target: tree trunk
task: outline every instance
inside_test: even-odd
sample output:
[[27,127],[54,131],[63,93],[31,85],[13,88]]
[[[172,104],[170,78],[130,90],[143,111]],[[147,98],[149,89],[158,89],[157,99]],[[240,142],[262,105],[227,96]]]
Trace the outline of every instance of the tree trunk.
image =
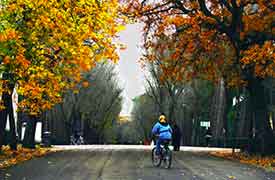
[[191,146],[192,144],[192,119],[191,118],[183,120],[185,121],[183,129],[183,133],[184,145],[186,145]]
[[[10,120],[10,126],[13,126],[15,122],[14,121],[13,114],[12,101],[12,95],[14,88],[14,84],[9,81],[8,82],[8,84],[4,84],[9,90],[11,92],[3,92],[2,94],[2,98],[3,104],[5,108],[4,110],[0,111],[0,147],[1,149],[5,141],[5,130],[7,122],[7,118],[8,114],[12,120]],[[3,73],[2,77],[4,81],[5,80],[9,80],[12,78],[10,74],[6,73]],[[10,128],[11,130],[15,132],[15,126],[13,130],[13,128]],[[11,148],[14,148],[14,144],[13,142],[13,147]],[[13,133],[12,136],[14,135]],[[16,138],[16,133],[15,136]],[[12,113],[10,113],[11,111]]]
[[164,113],[165,110],[164,105],[164,96],[165,98],[164,94],[163,89],[162,87],[159,87],[159,104],[158,104],[156,99],[155,103],[156,101],[156,105],[157,103],[159,107],[158,108],[158,114],[163,113]]
[[23,117],[23,113],[21,112],[16,113],[18,114],[17,117],[17,129],[18,137],[18,141],[21,142],[22,138],[22,131]]
[[28,120],[24,136],[23,143],[23,147],[28,148],[34,149],[35,147],[35,135],[37,119],[35,116],[30,116],[29,120]]
[[248,109],[249,109],[248,106],[249,101],[246,97],[247,91],[246,93],[246,89],[243,89],[243,93],[242,93],[245,97],[245,99],[241,102],[240,107],[240,117],[239,121],[241,122],[239,122],[238,135],[239,137],[243,137],[248,138],[249,136],[249,129],[250,125]]
[[264,89],[264,86],[262,85],[262,81],[261,79],[251,78],[248,82],[248,90],[250,95],[251,101],[251,109],[253,113],[255,119],[254,122],[253,127],[255,130],[255,138],[256,142],[253,143],[259,144],[258,145],[256,149],[254,149],[254,150],[263,154],[267,154],[274,153],[275,150],[274,145],[274,136],[269,122],[268,111],[267,101]]
[[199,135],[200,121],[199,117],[196,111],[194,113],[193,111],[192,122],[192,138],[191,142],[192,141],[191,145],[194,146],[198,146],[199,144]]
[[224,81],[221,79],[217,87],[216,86],[214,104],[215,102],[213,113],[213,118],[215,119],[211,119],[211,127],[213,134],[213,138],[217,140],[221,137],[225,136],[224,135],[223,132],[223,128],[225,128],[226,120],[227,117],[225,116],[227,115],[226,108],[226,102],[228,102],[227,97],[227,90],[225,86]]
[[[226,138],[228,137],[228,117],[227,117],[229,112],[230,112],[232,105],[232,98],[234,97],[230,96],[229,90],[230,91],[226,86],[224,89],[224,102],[223,119],[223,123],[222,121],[223,126],[220,128],[223,128],[219,130],[219,135],[225,136],[223,137]],[[225,130],[225,134],[223,134],[223,129]]]
[[175,113],[174,115],[175,111],[174,113],[175,110],[176,102],[174,98],[175,97],[171,97],[174,95],[170,95],[171,100],[170,98],[169,109],[168,120],[170,124],[173,124],[177,121],[174,119],[175,115],[174,117]]
[[8,95],[10,96],[8,100],[8,111],[9,121],[11,138],[9,144],[12,150],[17,150],[17,142],[16,131],[15,122],[13,109],[12,94]]
[[[219,85],[216,85],[215,88],[213,96],[211,101],[212,103],[211,102],[210,117],[210,124],[213,137],[213,139],[217,139],[218,135],[217,137],[217,130],[216,130],[218,126],[218,121],[219,123],[218,118],[219,120],[218,115],[219,114],[218,111],[220,107],[219,104],[219,93],[220,95],[219,91],[220,89]],[[216,146],[216,143],[212,144]]]
[[0,147],[1,149],[4,144],[5,140],[4,141],[5,134],[5,130],[7,122],[7,117],[8,113],[7,109],[8,105],[9,94],[4,92],[2,95],[2,99],[3,103],[6,108],[0,111]]

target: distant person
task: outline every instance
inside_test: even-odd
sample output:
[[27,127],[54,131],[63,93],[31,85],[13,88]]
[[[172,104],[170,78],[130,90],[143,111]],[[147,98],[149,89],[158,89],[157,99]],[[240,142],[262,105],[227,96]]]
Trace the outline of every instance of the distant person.
[[173,129],[172,141],[173,143],[172,142],[174,149],[174,151],[179,151],[180,149],[181,135],[182,137],[181,131],[177,124],[174,124]]
[[212,134],[210,129],[209,127],[206,131],[205,136],[206,142],[206,146],[209,147],[210,145],[210,139],[212,138]]
[[167,121],[164,113],[162,113],[159,118],[159,120],[153,127],[152,131],[152,135],[155,137],[157,137],[156,142],[156,152],[158,156],[160,154],[161,144],[162,144],[166,141],[171,141],[172,137],[172,130],[170,126]]

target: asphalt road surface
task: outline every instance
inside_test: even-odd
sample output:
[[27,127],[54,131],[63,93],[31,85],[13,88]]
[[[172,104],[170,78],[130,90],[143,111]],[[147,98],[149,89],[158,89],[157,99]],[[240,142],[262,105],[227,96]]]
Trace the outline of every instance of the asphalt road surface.
[[116,150],[109,149],[105,150],[89,150],[69,150],[62,152],[53,153],[45,157],[34,159],[4,170],[0,170],[0,180],[230,180],[234,179],[239,180],[275,180],[275,173],[269,172],[265,172],[264,170],[247,165],[210,156],[204,153],[192,152],[173,152],[173,160],[171,169],[166,169],[162,167],[158,168],[153,167],[151,161],[151,154],[150,150],[122,150],[124,149]]

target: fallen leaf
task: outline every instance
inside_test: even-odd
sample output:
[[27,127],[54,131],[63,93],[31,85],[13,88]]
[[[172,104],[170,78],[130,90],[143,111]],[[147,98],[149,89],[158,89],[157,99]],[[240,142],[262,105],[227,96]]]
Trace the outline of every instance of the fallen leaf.
[[236,179],[236,177],[234,176],[228,176],[229,179]]

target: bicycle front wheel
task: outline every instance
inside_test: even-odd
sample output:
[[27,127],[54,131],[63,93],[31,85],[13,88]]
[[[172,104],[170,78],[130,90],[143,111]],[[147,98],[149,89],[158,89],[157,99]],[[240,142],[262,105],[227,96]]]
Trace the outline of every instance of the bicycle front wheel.
[[157,155],[157,151],[155,150],[157,150],[155,146],[152,150],[152,162],[153,166],[158,167],[161,165],[162,160],[161,155]]

